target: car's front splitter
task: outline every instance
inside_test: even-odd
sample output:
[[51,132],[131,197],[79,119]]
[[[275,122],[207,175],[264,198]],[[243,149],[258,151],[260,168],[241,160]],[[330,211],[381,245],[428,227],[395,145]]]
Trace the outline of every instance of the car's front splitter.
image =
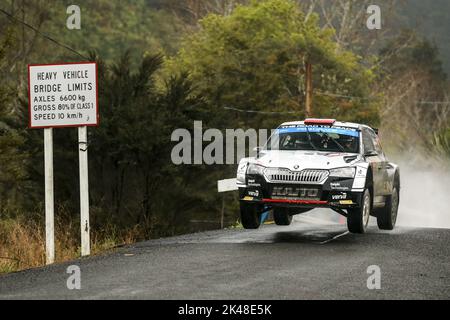
[[338,197],[338,195],[329,194],[327,200],[323,199],[319,200],[303,199],[293,199],[285,198],[287,199],[276,198],[278,199],[270,198],[262,198],[249,196],[245,191],[241,193],[242,197],[241,197],[240,201],[245,203],[249,203],[257,205],[266,205],[272,207],[281,207],[304,208],[312,208],[310,209],[319,208],[344,209],[349,209],[359,207],[361,202],[362,197],[362,193],[358,192],[348,192],[339,200],[332,200],[333,196]]

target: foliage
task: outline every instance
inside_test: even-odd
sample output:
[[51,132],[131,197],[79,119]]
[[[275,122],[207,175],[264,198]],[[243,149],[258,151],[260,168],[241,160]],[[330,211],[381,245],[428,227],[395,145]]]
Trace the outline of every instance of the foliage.
[[435,132],[434,140],[434,144],[436,147],[438,151],[444,158],[449,159],[450,157],[450,129],[447,129],[440,132],[436,133]]
[[86,53],[93,50],[97,51],[105,61],[110,62],[120,54],[123,54],[126,49],[130,50],[134,53],[141,52],[152,54],[156,52],[164,52],[171,55],[176,52],[178,42],[183,33],[183,25],[174,16],[163,10],[157,10],[148,5],[146,0],[124,1],[111,1],[105,0],[87,1],[81,6],[81,30],[70,30],[65,27],[67,17],[66,8],[74,2],[63,0],[59,0],[56,4],[49,6],[53,18],[43,25],[51,35],[61,39],[70,44],[77,50]]
[[423,37],[425,37],[436,44],[439,50],[439,60],[442,60],[443,64],[443,68],[446,73],[450,73],[450,44],[448,40],[448,31],[450,27],[450,23],[447,14],[450,9],[450,2],[446,0],[422,1],[424,0],[409,0],[402,4],[402,10],[403,16],[402,18],[410,29],[414,29]]
[[418,154],[423,153],[429,156],[440,153],[435,143],[435,136],[439,135],[448,128],[449,118],[449,103],[445,103],[448,99],[448,85],[437,47],[427,40],[410,31],[405,31],[388,43],[380,52],[380,59],[384,62],[379,75],[380,90],[384,95],[383,107],[380,113],[382,121],[384,136],[384,140],[388,142],[390,148],[399,153],[413,153]]
[[150,55],[160,52],[167,54],[174,54],[185,31],[182,21],[165,10],[153,8],[146,0],[127,1],[89,0],[78,4],[81,10],[81,29],[69,30],[66,25],[68,17],[67,8],[75,3],[67,0],[47,0],[37,1],[31,0],[15,1],[11,0],[1,4],[2,8],[13,14],[17,20],[24,20],[36,29],[39,33],[5,16],[0,13],[0,35],[4,29],[10,28],[15,41],[7,54],[8,65],[0,65],[0,70],[4,72],[4,79],[11,82],[21,90],[26,90],[26,64],[31,63],[53,63],[61,61],[69,62],[86,60],[89,52],[96,51],[109,64],[130,49],[133,54],[132,66],[137,68],[141,55]]
[[[332,40],[333,30],[319,28],[318,18],[315,14],[305,21],[304,15],[294,2],[286,0],[270,0],[268,1],[254,1],[248,6],[238,6],[230,16],[211,14],[200,21],[201,30],[187,38],[178,55],[174,58],[167,61],[167,73],[172,73],[182,70],[188,72],[199,93],[203,95],[221,119],[226,119],[235,125],[233,114],[222,112],[221,107],[233,107],[241,109],[267,111],[297,111],[300,119],[304,114],[304,66],[306,61],[312,62],[314,67],[314,85],[317,90],[364,97],[368,95],[372,72],[363,68],[358,62],[359,58],[350,52],[342,49]],[[318,97],[314,104],[314,112],[316,116],[343,116],[347,119],[376,122],[376,109],[368,107],[367,103],[344,102],[334,99],[322,99]],[[252,126],[270,128],[278,123],[280,119],[266,119],[262,118],[250,121]],[[240,119],[246,125],[250,124],[248,119]],[[352,109],[351,115],[344,110]]]
[[[0,219],[0,274],[30,268],[41,266],[45,264],[45,230],[43,226],[42,220],[34,220],[26,217],[30,215],[21,215],[13,219],[9,218]],[[55,232],[56,262],[62,262],[78,258],[80,254],[79,231],[79,225],[76,219],[69,217],[63,208],[55,218]],[[130,244],[139,239],[139,230],[136,228],[119,228],[111,224],[106,224],[99,230],[94,230],[91,234],[91,254],[96,255],[123,245]]]
[[[24,169],[24,164],[28,158],[27,151],[23,150],[24,139],[21,131],[16,125],[16,117],[11,106],[14,95],[14,89],[8,86],[0,86],[0,177],[0,204],[0,215],[2,208],[14,206],[15,202],[18,201],[18,193],[20,190],[20,183],[25,179],[27,175]],[[4,38],[0,38],[0,65],[6,62],[5,56],[7,51],[12,45],[12,41],[9,32],[4,35]]]

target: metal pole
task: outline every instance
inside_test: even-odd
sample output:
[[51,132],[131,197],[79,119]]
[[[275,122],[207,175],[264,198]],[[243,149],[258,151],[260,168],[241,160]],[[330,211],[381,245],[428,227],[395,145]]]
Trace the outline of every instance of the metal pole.
[[305,65],[305,71],[306,69],[305,78],[306,83],[305,86],[306,95],[305,108],[305,112],[306,118],[308,118],[312,116],[312,98],[313,94],[312,73],[312,65],[311,63],[307,61]]
[[221,225],[221,229],[225,228],[224,227],[224,221],[225,205],[225,195],[224,193],[222,197],[222,201],[221,218],[221,222],[220,220]]
[[88,154],[87,131],[87,126],[78,127],[79,148],[79,162],[80,184],[80,213],[81,221],[80,219],[81,231],[81,255],[85,256],[90,254],[90,236],[89,213],[89,194],[88,171]]
[[54,194],[53,161],[53,139],[52,128],[45,128],[44,131],[44,155],[45,189],[45,221],[46,243],[46,264],[50,264],[54,263],[55,257],[54,222]]

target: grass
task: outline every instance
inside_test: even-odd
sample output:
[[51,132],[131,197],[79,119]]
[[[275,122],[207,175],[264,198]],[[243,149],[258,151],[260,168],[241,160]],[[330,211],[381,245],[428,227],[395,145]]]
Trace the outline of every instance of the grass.
[[[22,218],[18,219],[6,219],[0,220],[0,273],[8,273],[45,265],[45,232],[43,224]],[[56,220],[55,227],[55,249],[56,253],[55,262],[62,262],[75,259],[80,256],[80,248],[79,239],[80,235],[79,228],[76,224],[65,219],[65,224]],[[139,230],[136,228],[120,232],[116,231],[113,227],[109,227],[99,232],[91,232],[91,254],[97,254],[109,250],[119,245],[128,244],[135,242],[139,234]]]
[[[0,274],[18,271],[31,268],[45,266],[45,225],[42,213],[28,214],[14,211],[10,212],[0,212]],[[100,224],[102,229],[95,228],[91,228],[91,254],[94,255],[115,249],[119,246],[126,245],[150,239],[184,234],[193,231],[184,225],[177,228],[165,220],[154,217],[139,224],[129,227],[111,223],[106,225]],[[80,257],[80,225],[76,215],[71,215],[68,209],[61,205],[58,209],[55,218],[55,262],[59,263],[76,259]],[[241,224],[237,221],[231,228],[242,228]]]

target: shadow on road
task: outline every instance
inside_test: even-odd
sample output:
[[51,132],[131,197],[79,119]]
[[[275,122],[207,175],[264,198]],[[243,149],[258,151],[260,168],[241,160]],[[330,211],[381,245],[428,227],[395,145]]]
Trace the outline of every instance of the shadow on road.
[[345,235],[345,231],[339,230],[334,232],[317,230],[312,230],[308,231],[303,230],[299,231],[295,231],[279,232],[275,233],[273,239],[274,243],[317,243],[321,244],[341,235]]

